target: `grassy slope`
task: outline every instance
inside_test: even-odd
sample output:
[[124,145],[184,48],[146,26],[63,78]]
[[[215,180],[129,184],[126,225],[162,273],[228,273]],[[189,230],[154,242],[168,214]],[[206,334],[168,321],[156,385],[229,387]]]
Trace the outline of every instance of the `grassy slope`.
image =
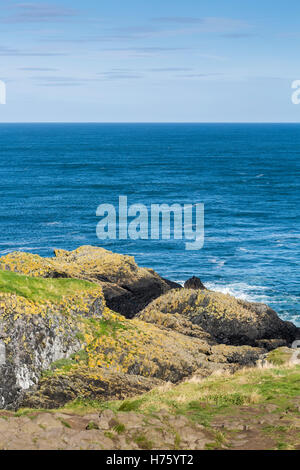
[[[199,423],[213,430],[217,420],[225,420],[225,425],[228,417],[234,417],[242,423],[250,422],[253,417],[271,415],[264,411],[266,406],[270,405],[274,407],[271,413],[274,422],[268,422],[260,427],[259,432],[272,437],[278,448],[300,448],[300,434],[299,430],[300,412],[300,366],[288,367],[282,365],[282,360],[276,356],[274,362],[277,366],[267,369],[251,369],[240,371],[233,375],[212,376],[202,381],[193,380],[174,386],[169,385],[129,400],[108,402],[86,401],[79,399],[63,408],[77,414],[83,414],[109,408],[115,411],[134,411],[150,417],[158,413],[163,409],[171,415],[184,415],[193,422]],[[34,302],[59,301],[65,296],[72,295],[95,288],[95,284],[83,280],[61,278],[55,279],[34,278],[7,271],[0,271],[0,292],[17,294]],[[216,447],[224,445],[229,441],[225,431],[221,433],[216,433]],[[114,336],[113,331],[105,323],[102,335]],[[289,417],[288,424],[281,424],[282,414]],[[278,355],[275,351],[269,354]],[[21,414],[26,411],[20,410]]]
[[155,389],[139,397],[122,401],[102,402],[77,400],[65,406],[78,412],[86,412],[87,410],[108,408],[117,411],[120,407],[124,410],[133,410],[147,414],[155,413],[163,409],[173,414],[187,414],[193,419],[201,421],[205,424],[206,420],[217,414],[233,411],[236,406],[258,404],[265,404],[272,403],[277,405],[281,410],[286,408],[290,400],[300,395],[300,366],[292,367],[271,367],[267,369],[250,368],[239,371],[232,375],[213,375],[203,380],[193,379],[174,386],[168,384],[164,387]]
[[[59,410],[47,411],[59,417],[61,413],[69,413],[71,418],[75,416],[82,419],[106,409],[114,411],[117,420],[123,413],[125,425],[121,431],[114,428],[107,432],[114,441],[120,433],[125,437],[129,447],[137,442],[127,426],[126,413],[133,413],[144,418],[144,436],[147,441],[147,434],[153,434],[155,425],[150,421],[159,418],[168,427],[168,421],[174,417],[184,416],[191,424],[176,433],[179,442],[186,437],[187,433],[193,436],[193,426],[202,425],[205,433],[211,437],[205,449],[300,449],[300,366],[281,366],[264,369],[253,368],[241,370],[232,375],[215,375],[202,380],[193,379],[175,386],[169,384],[142,395],[122,401],[101,402],[78,399]],[[31,416],[44,410],[20,409],[15,416]],[[148,440],[141,448],[157,448]]]
[[73,295],[77,292],[87,291],[91,289],[95,289],[96,285],[90,282],[76,279],[60,278],[55,279],[45,278],[35,278],[8,271],[0,271],[0,292],[16,294],[34,302],[41,302],[46,301],[57,302],[61,300],[64,296]]

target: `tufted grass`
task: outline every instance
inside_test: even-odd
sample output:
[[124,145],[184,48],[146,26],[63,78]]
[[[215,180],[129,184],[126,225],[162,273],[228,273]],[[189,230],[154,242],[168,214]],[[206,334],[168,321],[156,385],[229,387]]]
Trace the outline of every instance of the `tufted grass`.
[[90,290],[95,289],[96,284],[84,280],[64,278],[39,278],[26,276],[13,272],[0,270],[0,292],[14,294],[23,297],[34,302],[43,302],[47,301],[54,302],[58,302],[62,300],[64,296],[73,295],[77,293]]
[[184,415],[196,422],[207,425],[214,416],[220,414],[235,414],[243,406],[249,406],[273,403],[277,405],[279,410],[283,411],[290,408],[292,399],[299,396],[300,384],[300,366],[284,366],[282,367],[271,367],[267,369],[254,368],[241,370],[231,375],[211,376],[205,379],[198,381],[189,380],[177,385],[162,386],[142,395],[127,399],[123,401],[117,400],[106,402],[78,399],[67,404],[66,408],[78,413],[109,408],[114,411],[134,411],[148,415],[160,414],[162,410],[174,415]]

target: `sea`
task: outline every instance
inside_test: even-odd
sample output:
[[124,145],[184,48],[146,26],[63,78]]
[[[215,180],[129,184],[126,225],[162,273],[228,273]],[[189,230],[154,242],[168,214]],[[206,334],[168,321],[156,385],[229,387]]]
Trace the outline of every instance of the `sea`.
[[[182,283],[191,276],[198,276],[209,289],[231,294],[241,299],[266,303],[276,310],[282,318],[300,325],[299,284],[300,240],[299,222],[300,216],[299,164],[300,160],[300,124],[250,124],[128,123],[116,124],[93,123],[79,124],[49,123],[34,124],[0,124],[0,171],[1,199],[0,222],[0,256],[19,249],[51,257],[54,248],[74,249],[82,245],[101,246],[109,250],[134,256],[139,265],[153,268],[163,277]],[[96,229],[99,219],[96,214],[98,205],[109,204],[117,208],[120,195],[127,196],[128,204],[144,204],[147,208],[154,204],[205,204],[204,247],[199,250],[186,250],[184,240],[164,239],[98,239]]]

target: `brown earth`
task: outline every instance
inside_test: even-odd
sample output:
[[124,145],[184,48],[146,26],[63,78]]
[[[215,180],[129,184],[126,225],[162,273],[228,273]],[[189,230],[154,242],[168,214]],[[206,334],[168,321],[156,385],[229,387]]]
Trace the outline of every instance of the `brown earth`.
[[[81,415],[65,410],[53,413],[34,411],[27,412],[22,416],[17,416],[10,412],[0,412],[0,450],[53,450],[57,449],[66,450],[99,450],[103,449],[112,450],[176,449],[193,450],[216,449],[249,450],[286,449],[292,448],[300,450],[300,420],[295,418],[295,414],[278,410],[276,405],[241,406],[236,408],[232,416],[219,416],[213,420],[208,428],[198,423],[193,422],[187,417],[181,415],[175,416],[163,410],[150,417],[133,411],[115,412],[108,410]],[[300,399],[296,398],[293,405],[300,410]]]

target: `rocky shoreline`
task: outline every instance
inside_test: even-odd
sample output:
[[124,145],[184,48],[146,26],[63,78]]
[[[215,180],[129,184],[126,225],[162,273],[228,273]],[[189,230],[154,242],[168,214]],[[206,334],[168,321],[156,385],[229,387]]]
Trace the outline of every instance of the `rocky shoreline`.
[[131,257],[113,253],[98,247],[83,246],[74,251],[56,250],[54,258],[44,258],[29,253],[15,252],[0,258],[0,343],[1,347],[0,384],[0,408],[12,411],[21,407],[51,409],[61,407],[79,398],[90,400],[107,400],[128,398],[168,383],[177,384],[192,376],[203,378],[217,372],[232,373],[246,366],[253,367],[279,347],[291,352],[292,342],[300,338],[300,329],[291,323],[284,321],[267,305],[242,301],[231,296],[207,290],[200,280],[193,278],[182,287],[161,277],[151,269],[140,268]]

